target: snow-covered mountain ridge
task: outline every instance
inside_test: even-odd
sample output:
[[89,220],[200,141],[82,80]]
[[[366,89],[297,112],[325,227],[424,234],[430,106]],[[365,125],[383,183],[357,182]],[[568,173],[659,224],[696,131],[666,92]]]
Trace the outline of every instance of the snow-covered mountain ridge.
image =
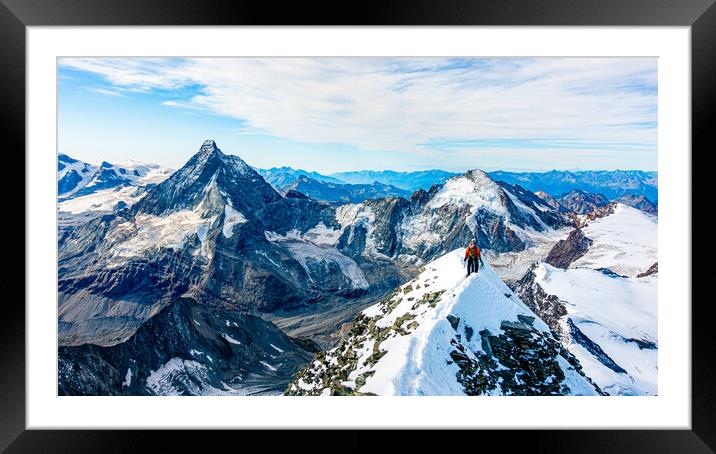
[[64,154],[58,154],[58,197],[60,201],[83,196],[105,190],[127,185],[140,186],[159,183],[165,179],[171,174],[172,170],[153,164],[149,164],[131,161],[119,164],[112,164],[105,161],[98,165],[83,162],[70,157]]
[[111,164],[106,162],[96,165],[79,161],[64,154],[58,154],[58,222],[62,235],[69,228],[85,223],[97,217],[130,207],[144,196],[149,188],[166,179],[173,171],[155,164],[148,164],[132,161],[119,164]]
[[364,310],[356,319],[336,348],[318,354],[307,368],[297,374],[285,394],[293,395],[598,395],[602,392],[582,371],[579,362],[552,336],[547,325],[541,320],[486,266],[476,275],[465,278],[461,249],[448,253],[425,266],[425,270],[415,279],[397,289],[389,298]]
[[388,199],[370,200],[359,204],[345,205],[338,208],[336,219],[343,229],[351,232],[343,247],[381,254],[419,265],[475,239],[481,248],[498,252],[522,251],[534,245],[536,237],[542,237],[545,233],[574,225],[571,218],[548,205],[544,200],[518,187],[496,183],[482,171],[472,170],[464,175],[452,177],[443,185],[435,185],[428,191],[416,191],[409,201],[401,199]]

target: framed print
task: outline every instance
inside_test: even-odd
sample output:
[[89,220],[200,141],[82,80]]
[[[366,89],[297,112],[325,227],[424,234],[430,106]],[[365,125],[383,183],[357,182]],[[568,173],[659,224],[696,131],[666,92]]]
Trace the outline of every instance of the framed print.
[[3,341],[3,447],[14,453],[32,450],[125,450],[161,434],[137,429],[482,429],[478,436],[504,440],[498,429],[522,430],[514,445],[572,452],[684,451],[713,452],[713,368],[708,299],[692,297],[692,151],[705,146],[712,116],[716,10],[710,2],[528,3],[421,2],[413,8],[390,1],[338,18],[294,6],[278,11],[247,2],[206,4],[155,2],[113,4],[3,0],[3,86],[8,147],[25,173],[25,307],[10,306]]

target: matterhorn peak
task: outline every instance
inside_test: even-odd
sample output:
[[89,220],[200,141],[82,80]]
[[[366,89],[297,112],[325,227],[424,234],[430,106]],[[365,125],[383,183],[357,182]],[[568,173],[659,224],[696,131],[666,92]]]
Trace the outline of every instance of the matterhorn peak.
[[198,154],[203,155],[210,155],[214,153],[218,153],[219,155],[223,155],[223,154],[216,144],[217,143],[213,140],[208,139],[203,142]]

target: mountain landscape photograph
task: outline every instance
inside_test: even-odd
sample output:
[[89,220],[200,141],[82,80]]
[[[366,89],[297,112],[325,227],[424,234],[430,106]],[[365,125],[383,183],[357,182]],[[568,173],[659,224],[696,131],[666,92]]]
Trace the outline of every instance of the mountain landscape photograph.
[[57,394],[70,396],[658,396],[658,270],[657,59],[651,58],[76,58],[58,58],[57,245]]

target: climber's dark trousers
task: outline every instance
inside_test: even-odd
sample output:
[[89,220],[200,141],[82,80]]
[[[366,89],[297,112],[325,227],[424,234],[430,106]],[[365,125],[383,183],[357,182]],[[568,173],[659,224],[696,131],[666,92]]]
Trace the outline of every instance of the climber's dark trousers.
[[472,272],[478,273],[478,259],[468,258],[467,265],[467,273],[468,277]]

